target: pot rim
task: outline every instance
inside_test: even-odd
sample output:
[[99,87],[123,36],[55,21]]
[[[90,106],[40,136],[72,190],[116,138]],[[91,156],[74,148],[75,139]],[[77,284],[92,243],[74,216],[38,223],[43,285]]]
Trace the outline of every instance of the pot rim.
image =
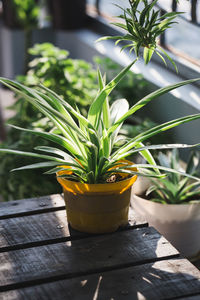
[[131,177],[117,182],[111,183],[102,183],[92,184],[77,182],[68,180],[64,178],[61,178],[57,177],[58,182],[60,183],[65,190],[82,194],[85,193],[99,193],[104,194],[118,192],[122,193],[130,187],[131,187],[134,182],[136,181],[137,177],[137,175],[135,175]]
[[[80,194],[87,193],[91,194],[92,193],[108,194],[109,193],[120,193],[120,194],[127,190],[130,186],[131,187],[136,180],[137,179],[137,175],[132,175],[134,176],[118,181],[118,182],[98,183],[93,184],[88,183],[84,183],[73,181],[63,178],[57,176],[58,181],[64,189],[71,192]],[[56,175],[63,174],[63,171],[59,171]],[[134,167],[131,169],[138,170],[136,169],[138,168]],[[131,165],[132,164],[134,163],[129,161]]]

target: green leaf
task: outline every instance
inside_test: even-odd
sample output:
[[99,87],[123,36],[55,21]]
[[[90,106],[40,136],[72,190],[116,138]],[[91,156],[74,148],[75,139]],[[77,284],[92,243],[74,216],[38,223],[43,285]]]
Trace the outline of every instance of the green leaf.
[[[200,114],[194,114],[196,115],[191,115],[173,120],[170,121],[154,127],[138,135],[134,138],[134,142],[133,140],[131,141],[135,143],[143,141],[157,134],[173,128],[180,125],[191,121],[196,120],[200,118]],[[128,147],[128,144],[127,145]]]
[[156,52],[156,53],[162,60],[167,67],[167,64],[163,56],[157,51]]
[[151,48],[144,47],[143,56],[145,63],[146,64],[148,64],[151,59],[152,56],[154,52],[154,50],[155,49]]
[[152,3],[146,6],[145,7],[142,12],[141,12],[139,21],[142,27],[144,24],[144,22],[147,15],[152,9],[154,7],[158,0],[154,0]]
[[102,136],[101,143],[102,147],[101,145],[102,155],[100,155],[106,158],[108,158],[110,154],[111,147],[110,143],[110,139],[108,137],[107,131],[105,127],[103,121],[102,124]]
[[[65,101],[54,92],[47,88],[43,86],[40,86],[44,89],[55,98],[52,99],[55,99],[66,108],[67,112],[68,111],[72,114],[87,128],[94,129],[94,128],[90,122],[82,115],[75,110],[70,104]],[[76,131],[80,131],[80,130],[70,115],[67,115],[70,117],[67,123],[68,125],[69,126],[70,126]],[[72,121],[73,124],[71,124]],[[71,125],[69,125],[70,123]]]
[[[115,101],[114,101],[111,107],[110,111],[111,125],[115,123],[123,115],[127,112],[129,108],[129,104],[127,100],[125,99],[119,99]],[[115,142],[115,140],[117,136],[122,125],[122,124],[112,133],[111,138],[111,145],[113,146]]]
[[[137,151],[139,151],[139,152],[143,157],[150,165],[155,165],[156,167],[156,163],[152,155],[149,150],[153,148],[150,148],[150,149],[145,146],[141,143],[138,143],[136,146]],[[160,174],[159,170],[156,168],[153,170],[158,174]],[[167,146],[171,147],[168,145],[163,145],[161,146],[166,146],[167,148]],[[140,147],[141,150],[138,150]],[[143,148],[143,151],[142,149],[141,148]],[[156,146],[155,144],[154,146]]]
[[191,174],[195,174],[199,168],[198,169],[200,162],[200,153],[196,151],[191,153],[190,154],[187,165],[186,172],[187,173]]
[[77,126],[77,128],[60,113],[51,107],[49,104],[47,105],[45,100],[32,89],[28,88],[25,86],[14,81],[3,78],[0,78],[0,82],[1,82],[15,92],[23,97],[40,111],[48,117],[49,119],[53,121],[56,126],[61,130],[61,132],[69,138],[69,136],[67,133],[66,129],[66,124],[74,129],[76,133],[77,133],[83,137],[84,137],[83,132],[81,135],[81,132]]
[[64,159],[68,161],[75,162],[75,161],[72,156],[71,156],[67,153],[57,148],[46,146],[38,146],[33,149],[37,150],[50,153],[53,154],[55,154],[62,157]]
[[160,19],[164,19],[170,17],[176,17],[178,15],[183,14],[183,12],[170,12],[165,14],[161,16],[160,15]]
[[81,154],[78,147],[73,145],[70,141],[60,135],[59,135],[52,133],[44,132],[35,130],[27,129],[12,125],[8,125],[11,127],[21,131],[28,132],[41,137],[47,140],[49,140],[61,146],[66,149],[81,161],[82,161]]
[[[108,129],[110,126],[110,112],[108,100],[108,98],[107,96],[103,104],[102,115],[103,113],[103,122],[104,124],[106,129]],[[105,83],[102,75],[99,69],[98,70],[98,76],[100,91],[102,91],[105,86]]]
[[121,36],[105,36],[103,37],[102,37],[96,40],[95,42],[97,43],[101,41],[107,40],[111,40],[120,39],[123,37]]
[[5,153],[17,155],[26,156],[32,157],[45,159],[54,161],[63,163],[65,162],[64,160],[57,157],[56,157],[45,155],[29,152],[20,151],[16,150],[7,149],[1,148],[0,151],[0,153]]
[[160,51],[162,51],[168,59],[170,61],[174,67],[177,73],[178,73],[178,71],[177,67],[175,63],[163,48],[159,47]]
[[123,173],[126,174],[133,176],[135,175],[143,177],[154,178],[162,178],[166,175],[162,176],[164,175],[158,175],[154,174],[153,176],[153,174],[151,175],[147,174],[137,171],[128,170],[120,168],[114,168],[116,169],[112,169],[112,171],[107,171],[104,175],[104,180],[110,177],[111,174]]
[[[120,160],[126,157],[135,153],[141,152],[145,150],[162,150],[167,149],[186,148],[190,148],[199,146],[200,144],[195,144],[191,145],[185,144],[166,144],[152,145],[142,146],[141,148],[142,143],[138,143],[135,147],[135,148],[129,151],[127,149],[127,145],[126,145],[118,150],[115,151],[112,156],[111,155],[112,160]],[[153,159],[151,164],[155,166],[155,162],[153,158],[152,158],[147,155],[143,155],[146,160],[151,159],[149,160]]]
[[157,134],[175,127],[182,124],[195,120],[200,118],[200,114],[195,114],[197,115],[192,115],[184,117],[170,121],[154,127],[138,135],[132,139],[125,145],[120,148],[120,151],[124,153],[125,153],[134,147],[139,143]]
[[59,165],[59,163],[57,162],[39,162],[41,163],[37,163],[29,165],[24,166],[10,170],[12,171],[10,172],[22,170],[32,169],[43,168],[55,166]]
[[125,30],[127,29],[126,25],[122,23],[115,22],[111,23],[113,22],[109,23]]
[[[162,170],[166,172],[178,174],[182,175],[197,181],[200,182],[200,178],[193,176],[184,172],[178,171],[180,170],[175,170],[171,168],[164,167],[159,165],[156,165],[156,169],[157,168],[160,170]],[[133,167],[145,169],[151,168],[149,169],[154,169],[155,167],[154,165],[144,164],[133,164],[135,165],[130,165],[129,168]]]
[[88,119],[91,124],[96,128],[97,128],[100,121],[100,119],[102,111],[102,107],[104,102],[106,98],[119,82],[125,75],[132,66],[137,60],[138,59],[136,59],[119,73],[118,75],[105,86],[97,97],[91,105],[88,114]]
[[154,99],[172,90],[177,88],[197,81],[200,80],[200,78],[195,78],[197,79],[193,79],[184,81],[159,89],[156,91],[146,96],[131,107],[127,113],[126,113],[112,126],[111,127],[108,132],[110,136],[114,132],[118,126],[122,123],[130,116]]

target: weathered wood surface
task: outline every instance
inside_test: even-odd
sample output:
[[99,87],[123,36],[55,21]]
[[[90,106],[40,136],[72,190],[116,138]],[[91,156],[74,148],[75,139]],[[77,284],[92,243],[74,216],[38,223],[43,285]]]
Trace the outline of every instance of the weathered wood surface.
[[[68,225],[65,208],[64,209],[55,211],[53,212],[39,213],[31,215],[27,215],[18,217],[11,217],[4,219],[0,219],[0,252],[17,249],[52,243],[56,243],[86,236],[88,235],[78,232],[69,228]],[[130,209],[129,218],[129,224],[130,228],[133,227],[147,226],[147,223],[134,213],[133,209]],[[62,207],[63,202],[63,198],[55,197],[58,199],[53,201],[52,208],[54,203],[56,208]],[[38,207],[30,201],[32,210]],[[19,203],[20,209],[22,212],[21,205],[21,201],[26,202],[20,199]],[[9,209],[7,206],[6,213]],[[48,199],[44,202],[47,203]],[[58,206],[59,203],[62,206]],[[41,203],[41,200],[38,202]],[[35,210],[33,210],[34,214]]]
[[40,213],[44,213],[61,209],[65,209],[64,199],[63,199],[62,195],[58,194],[47,196],[42,197],[25,199],[21,200],[17,200],[6,202],[4,202],[0,203],[0,219],[29,215]]
[[[0,220],[0,232],[1,236],[0,241],[0,252],[10,250],[17,249],[21,247],[34,246],[32,245],[43,244],[52,242],[66,241],[64,240],[70,239],[70,234],[65,210],[58,211],[28,216],[13,218],[6,219]],[[78,236],[82,234],[77,233]]]
[[[170,259],[166,261],[161,261],[149,264],[121,269],[113,271],[103,272],[95,274],[86,275],[70,279],[61,280],[53,282],[2,293],[2,300],[12,300],[17,299],[24,300],[28,299],[33,300],[37,299],[48,300],[54,299],[65,300],[67,299],[80,300],[96,299],[101,300],[110,299],[125,300],[123,299],[132,300],[137,299],[141,300],[146,299],[150,300],[179,298],[183,296],[190,295],[192,290],[194,297],[184,298],[188,300],[197,300],[200,295],[200,273],[186,260]],[[43,295],[42,299],[39,295]]]
[[38,300],[87,299],[100,300],[113,299],[117,300],[128,299],[176,299],[195,300],[200,299],[200,272],[186,260],[180,258],[177,250],[157,232],[152,227],[147,227],[147,223],[139,217],[130,208],[130,226],[115,233],[95,236],[82,234],[69,228],[67,222],[64,201],[61,195],[53,195],[51,196],[10,202],[0,204],[0,299],[5,300]]
[[113,268],[120,268],[131,265],[147,262],[154,261],[158,259],[169,257],[174,257],[178,255],[177,250],[151,227],[142,228],[82,239],[68,242],[37,247],[0,253],[1,266],[2,270],[0,274],[0,290],[10,285],[18,286],[22,282],[31,282],[36,281],[40,282],[43,280],[54,278],[60,278],[60,276],[69,277],[104,270],[109,270]]

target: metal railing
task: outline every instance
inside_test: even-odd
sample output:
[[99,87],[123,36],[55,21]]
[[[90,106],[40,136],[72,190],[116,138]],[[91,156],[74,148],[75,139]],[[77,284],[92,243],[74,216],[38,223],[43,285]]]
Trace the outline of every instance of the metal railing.
[[[197,26],[200,26],[200,23],[198,23],[197,18],[197,1],[199,0],[189,0],[190,6],[190,11],[188,12],[190,16],[189,20],[188,18],[187,18],[183,15],[182,15],[179,17],[185,20],[185,21],[193,24]],[[171,0],[171,5],[168,11],[177,11],[178,7],[179,4],[178,4],[177,0]],[[160,42],[163,47],[166,47],[167,45],[166,36],[165,31],[162,36],[160,38]],[[159,8],[161,12],[161,15],[165,14],[166,12],[167,11],[160,6],[162,5],[157,5]]]

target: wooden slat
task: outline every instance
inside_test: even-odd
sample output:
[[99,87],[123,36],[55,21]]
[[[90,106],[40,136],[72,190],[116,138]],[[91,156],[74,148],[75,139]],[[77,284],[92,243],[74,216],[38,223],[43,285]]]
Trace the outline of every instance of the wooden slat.
[[122,268],[125,266],[143,263],[156,260],[165,257],[173,257],[178,256],[177,250],[168,242],[154,229],[149,227],[132,230],[124,231],[111,234],[77,240],[70,242],[49,245],[7,252],[0,254],[0,280],[1,286],[0,290],[12,287],[19,287],[24,282],[29,282],[29,284],[36,282],[40,283],[47,280],[58,279],[84,274],[118,268]]
[[37,213],[41,213],[58,210],[61,209],[65,209],[65,204],[62,195],[58,194],[53,194],[55,195],[51,195],[42,197],[25,199],[21,200],[17,200],[6,202],[4,202],[0,203],[0,219],[3,219],[12,217],[16,217],[20,216],[29,215]]
[[57,240],[61,240],[65,238],[70,240],[70,234],[65,209],[60,211],[50,212],[49,213],[39,214],[21,217],[0,220],[0,231],[1,235],[0,242],[0,252],[5,251],[12,250],[13,248],[17,248],[31,246],[40,242],[45,244],[49,241],[55,242],[57,238]]
[[[0,252],[29,247],[46,244],[59,242],[82,237],[89,236],[81,233],[71,229],[69,230],[65,209],[58,211],[38,214],[27,216],[18,217],[12,218],[12,217],[5,219],[0,220],[0,231],[1,235],[0,240]],[[134,227],[147,226],[147,223],[137,216],[134,211],[130,207],[129,221],[130,226]],[[58,198],[60,202],[60,198]]]
[[[0,296],[2,300],[24,300],[28,299],[32,300],[36,299],[49,300],[56,300],[54,299],[65,300],[67,299],[80,300],[96,299],[101,300],[110,299],[125,300],[123,299],[132,300],[137,299],[142,300],[146,299],[150,300],[161,299],[171,299],[188,296],[187,300],[197,300],[200,295],[200,273],[187,260],[175,259],[174,260],[162,261],[123,269],[78,277],[71,279],[67,279],[54,282],[6,292],[3,292]],[[197,296],[188,297],[192,294]]]

